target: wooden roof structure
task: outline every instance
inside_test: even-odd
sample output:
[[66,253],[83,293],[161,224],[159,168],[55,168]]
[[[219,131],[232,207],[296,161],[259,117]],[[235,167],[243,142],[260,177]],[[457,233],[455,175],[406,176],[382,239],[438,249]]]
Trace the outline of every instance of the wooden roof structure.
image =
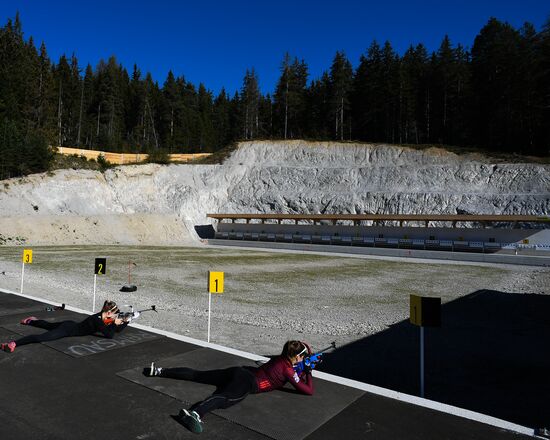
[[294,221],[296,225],[301,221],[317,223],[326,222],[332,222],[332,224],[337,224],[337,222],[353,222],[353,224],[358,225],[363,221],[382,222],[399,222],[400,226],[405,222],[424,222],[427,227],[430,222],[451,222],[454,226],[459,222],[467,222],[484,224],[485,225],[493,223],[550,223],[550,216],[522,215],[500,215],[492,214],[488,215],[450,214],[264,214],[258,213],[254,214],[238,213],[209,213],[206,217],[218,220],[219,222],[226,221],[233,223],[243,219],[247,223],[254,221],[264,223],[267,221],[277,221],[279,224],[284,221]]

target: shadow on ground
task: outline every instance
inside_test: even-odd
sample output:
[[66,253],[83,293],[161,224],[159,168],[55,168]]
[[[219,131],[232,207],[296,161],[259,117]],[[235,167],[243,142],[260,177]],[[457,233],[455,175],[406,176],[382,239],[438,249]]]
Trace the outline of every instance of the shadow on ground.
[[[425,398],[480,412],[529,427],[550,426],[550,322],[550,295],[518,294],[487,290],[480,290],[442,306],[442,328],[425,328]],[[342,347],[326,355],[319,369],[323,371],[413,395],[419,395],[419,328],[405,320],[382,332]]]

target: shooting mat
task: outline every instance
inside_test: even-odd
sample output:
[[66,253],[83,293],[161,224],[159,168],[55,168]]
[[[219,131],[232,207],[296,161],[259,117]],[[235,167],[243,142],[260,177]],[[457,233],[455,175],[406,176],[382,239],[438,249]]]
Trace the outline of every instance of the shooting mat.
[[0,291],[0,316],[11,315],[21,313],[31,313],[35,311],[43,310],[47,305],[46,304],[37,302],[26,298],[11,294]]
[[[300,440],[313,432],[364,394],[363,391],[314,378],[315,392],[313,396],[306,396],[293,392],[293,388],[287,384],[288,389],[274,391],[260,394],[250,395],[242,402],[232,407],[213,411],[216,415],[277,440]],[[142,370],[149,365],[144,365],[139,367],[119,372],[118,376],[168,395],[184,402],[186,407],[207,397],[215,390],[214,386],[179,380],[160,378],[143,377]],[[243,365],[256,365],[255,362],[222,352],[204,348],[156,361],[156,365],[162,367],[188,367],[201,370],[226,368]],[[205,430],[208,425],[208,415],[205,420]]]
[[[68,337],[52,341],[42,343],[42,344],[76,358],[91,355],[140,343],[160,338],[163,336],[130,327],[128,327],[116,335],[112,340],[98,335],[94,335],[74,337]],[[42,329],[17,323],[18,324],[3,324],[2,327],[14,333],[24,336],[43,333],[47,331]],[[78,321],[84,319],[83,315],[63,318]],[[58,317],[55,321],[59,321]]]

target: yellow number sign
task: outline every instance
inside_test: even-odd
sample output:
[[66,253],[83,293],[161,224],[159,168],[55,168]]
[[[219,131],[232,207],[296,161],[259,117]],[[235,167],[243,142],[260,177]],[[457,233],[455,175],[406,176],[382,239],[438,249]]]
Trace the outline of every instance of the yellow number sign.
[[410,322],[415,325],[421,325],[421,297],[416,295],[410,295]]
[[208,284],[208,289],[210,293],[215,293],[219,294],[223,293],[224,289],[224,272],[217,272],[209,271]]
[[420,326],[437,327],[441,327],[441,298],[427,297],[423,297],[415,295],[410,295],[410,322],[415,325]]
[[28,264],[32,264],[32,250],[30,249],[25,249],[23,253],[23,263]]

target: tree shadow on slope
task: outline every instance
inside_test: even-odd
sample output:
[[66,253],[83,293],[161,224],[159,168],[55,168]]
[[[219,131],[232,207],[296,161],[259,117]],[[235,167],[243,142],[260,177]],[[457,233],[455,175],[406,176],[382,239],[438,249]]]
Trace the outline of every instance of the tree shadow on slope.
[[[531,294],[518,294],[487,290],[480,290],[442,306],[442,328],[425,328],[425,398],[468,409],[534,428],[550,425],[550,296]],[[342,347],[326,355],[319,369],[326,372],[413,395],[419,395],[419,351],[420,329],[407,321],[403,321],[382,332]]]

